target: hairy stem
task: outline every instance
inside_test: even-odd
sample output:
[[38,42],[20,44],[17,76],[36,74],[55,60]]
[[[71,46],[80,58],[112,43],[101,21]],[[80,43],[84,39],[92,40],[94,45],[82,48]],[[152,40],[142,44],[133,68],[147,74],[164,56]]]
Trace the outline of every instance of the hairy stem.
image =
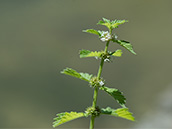
[[[96,108],[97,99],[98,93],[98,87],[95,87],[94,91],[93,102],[92,107],[95,108]],[[97,77],[99,80],[102,72],[102,71],[104,63],[104,59],[102,58],[99,66],[98,75],[97,73]],[[90,124],[90,129],[94,129],[94,124],[95,116],[92,115],[91,117]],[[107,41],[104,52],[107,52],[109,44],[109,41]]]

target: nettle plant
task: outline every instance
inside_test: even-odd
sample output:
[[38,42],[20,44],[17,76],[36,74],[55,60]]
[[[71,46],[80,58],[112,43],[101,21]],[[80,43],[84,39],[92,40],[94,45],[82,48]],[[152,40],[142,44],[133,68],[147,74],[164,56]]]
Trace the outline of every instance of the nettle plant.
[[[108,51],[108,47],[110,42],[119,44],[119,45],[123,47],[133,54],[136,55],[130,42],[123,40],[119,40],[116,34],[112,33],[113,29],[118,28],[118,26],[129,21],[125,20],[115,20],[111,21],[105,18],[102,19],[104,20],[101,20],[96,24],[106,26],[108,29],[108,31],[103,31],[91,29],[84,30],[83,32],[85,32],[93,34],[98,35],[100,40],[106,44],[104,50],[98,51],[91,51],[82,49],[80,52],[80,58],[93,57],[97,58],[95,59],[100,59],[100,63],[98,71],[97,76],[95,76],[91,74],[86,73],[78,72],[71,68],[67,68],[62,71],[61,73],[75,77],[88,82],[90,86],[90,87],[94,89],[94,92],[92,106],[87,108],[84,112],[66,112],[57,114],[57,118],[54,118],[53,127],[59,126],[60,125],[66,122],[82,117],[91,117],[90,120],[90,129],[94,129],[94,124],[95,118],[101,115],[109,115],[117,117],[119,117],[133,121],[135,120],[132,114],[126,106],[126,99],[123,94],[123,93],[119,91],[120,90],[114,88],[110,88],[105,85],[105,81],[101,76],[102,71],[104,63],[105,62],[112,62],[112,58],[115,57],[121,57],[122,53],[122,51],[118,49],[119,50],[112,51]],[[117,109],[113,109],[109,107],[105,108],[101,108],[97,106],[97,100],[98,92],[99,90],[103,91],[110,95],[111,96],[118,102],[121,107]]]

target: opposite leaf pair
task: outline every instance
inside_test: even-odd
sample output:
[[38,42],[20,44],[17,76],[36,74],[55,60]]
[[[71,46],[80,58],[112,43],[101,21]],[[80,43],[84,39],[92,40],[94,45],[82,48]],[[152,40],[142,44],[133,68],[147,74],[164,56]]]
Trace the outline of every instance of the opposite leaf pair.
[[98,51],[92,52],[94,51],[84,50],[84,49],[80,51],[80,58],[91,57],[95,57],[97,59],[102,59],[103,57],[104,61],[106,61],[110,62],[111,61],[111,57],[113,56],[117,57],[121,57],[122,55],[122,51],[121,50],[117,50],[113,52],[108,51],[108,52],[105,53],[104,51]]
[[[67,69],[64,69],[61,73],[75,77],[89,82],[90,83],[96,83],[94,84],[98,83],[96,82],[97,81],[99,82],[103,80],[97,79],[93,79],[95,80],[91,79],[96,77],[92,77],[94,76],[87,73],[79,73],[76,71],[70,68],[65,68]],[[117,89],[113,88],[109,88],[103,85],[98,87],[100,88],[99,89],[104,91],[110,95],[123,107],[125,107],[126,98],[123,96],[122,92],[121,92]]]
[[[56,127],[60,125],[75,119],[83,117],[87,117],[91,115],[92,114],[88,115],[87,114],[89,113],[80,112],[76,113],[78,112],[63,112],[65,113],[61,113],[57,114],[57,116],[58,117],[54,118],[55,122],[53,122],[53,127]],[[134,121],[134,117],[131,115],[133,114],[128,111],[128,108],[120,108],[115,110],[110,108],[111,107],[108,107],[104,109],[103,107],[100,111],[100,114],[109,115],[117,117],[119,117],[133,121]]]

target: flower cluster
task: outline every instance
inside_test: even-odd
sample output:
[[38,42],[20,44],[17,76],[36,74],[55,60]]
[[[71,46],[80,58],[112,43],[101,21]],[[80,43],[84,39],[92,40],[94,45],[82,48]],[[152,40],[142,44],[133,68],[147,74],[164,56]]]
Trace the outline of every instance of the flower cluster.
[[102,53],[101,57],[104,59],[104,62],[111,62],[111,56],[107,51],[106,53]]
[[102,78],[98,79],[95,75],[95,77],[92,77],[90,81],[90,86],[93,87],[101,87],[105,85],[104,81],[105,82]]
[[100,40],[104,42],[109,41],[111,38],[112,40],[112,38],[109,32],[107,31],[103,31],[101,35],[101,36]]
[[98,116],[99,116],[101,112],[99,107],[97,106],[98,107],[93,108],[95,107],[88,107],[85,112],[85,116],[88,117],[89,115]]

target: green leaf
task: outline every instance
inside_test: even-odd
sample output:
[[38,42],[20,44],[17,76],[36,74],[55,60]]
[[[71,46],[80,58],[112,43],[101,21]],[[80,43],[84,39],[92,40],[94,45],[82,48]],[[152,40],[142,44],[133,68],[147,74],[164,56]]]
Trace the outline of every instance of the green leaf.
[[103,22],[101,19],[97,24],[106,26],[107,28],[111,29],[116,28],[120,25],[126,22],[129,22],[126,20],[115,20],[111,21],[105,18],[103,18]]
[[82,77],[81,76],[80,74],[71,68],[67,68],[65,69],[61,72],[61,73],[72,76],[78,78]]
[[98,51],[93,52],[88,50],[84,50],[84,49],[80,51],[80,58],[91,57],[101,57],[101,54],[104,53],[100,51],[96,52]]
[[98,35],[100,36],[100,35],[99,31],[92,29],[86,29],[88,30],[83,30],[83,32],[85,32]]
[[103,21],[101,19],[97,24],[99,25],[103,25],[107,27],[109,29],[111,29],[111,21],[105,18],[103,18],[102,17]]
[[110,88],[103,86],[101,87],[100,88],[100,89],[106,92],[110,95],[123,107],[125,107],[126,99],[123,94],[123,93],[118,90],[119,89]]
[[107,27],[109,29],[111,29],[111,23],[105,23],[102,21],[100,21],[96,24],[101,25],[103,25]]
[[68,68],[64,69],[61,73],[75,77],[86,81],[90,81],[90,80],[92,76],[92,75],[87,74],[89,73],[79,73],[73,69],[71,68]]
[[80,73],[81,77],[81,79],[88,81],[90,81],[92,77],[92,75],[90,75],[87,73]]
[[112,28],[116,28],[120,25],[126,22],[129,22],[126,20],[115,20],[111,22],[112,26],[111,24]]
[[56,127],[62,124],[75,119],[82,117],[84,117],[84,113],[80,112],[79,113],[75,112],[69,112],[71,113],[68,112],[64,112],[66,113],[61,113],[57,114],[57,117],[53,119],[55,120],[53,123],[53,127]]
[[105,22],[101,20],[96,24],[100,24],[100,25],[104,23]]
[[112,109],[109,107],[105,108],[107,109],[102,108],[101,110],[101,114],[111,115],[114,116],[119,117],[133,121],[135,121],[135,118],[133,117],[131,112],[129,112],[128,108],[121,108],[114,110],[116,109]]
[[110,23],[112,22],[108,19],[104,18],[101,19],[103,19],[105,23]]
[[131,112],[129,112],[128,108],[120,108],[116,110],[116,112],[118,116],[119,117],[127,119],[133,121],[135,121],[135,118],[133,117]]
[[133,49],[133,47],[130,43],[130,42],[123,40],[112,40],[112,41],[117,43],[128,50],[129,51],[135,55],[136,55],[136,54]]
[[114,56],[121,57],[122,55],[122,50],[117,50],[111,54]]
[[80,54],[80,58],[88,57],[86,56],[88,55],[92,52],[91,51],[82,49],[81,51],[80,49],[80,53],[78,54]]

